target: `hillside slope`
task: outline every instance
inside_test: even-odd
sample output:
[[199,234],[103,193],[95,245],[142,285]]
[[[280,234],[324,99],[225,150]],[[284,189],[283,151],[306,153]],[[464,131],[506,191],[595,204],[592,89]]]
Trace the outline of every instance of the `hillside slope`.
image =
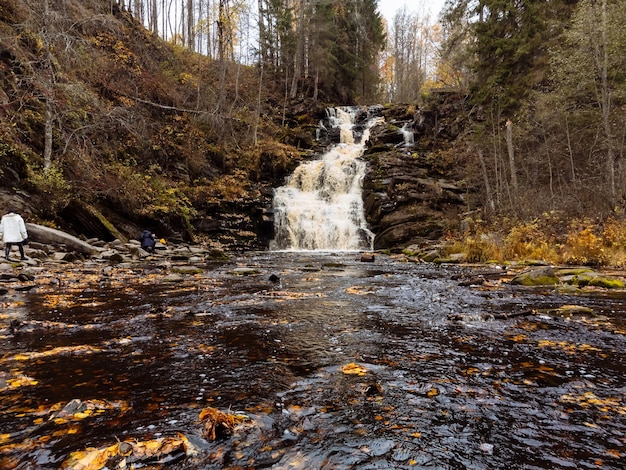
[[[2,203],[16,206],[32,221],[55,225],[80,235],[110,239],[117,236],[133,237],[144,226],[152,228],[160,236],[191,241],[204,239],[245,249],[263,245],[256,235],[264,232],[263,211],[273,183],[280,181],[312,144],[310,137],[273,121],[272,116],[281,116],[271,83],[264,83],[260,110],[257,106],[259,86],[256,70],[234,64],[213,62],[152,36],[126,12],[112,7],[109,1],[69,0],[51,3],[47,16],[39,0],[10,1],[0,5],[0,148]],[[50,167],[44,172],[47,129],[50,137]]]

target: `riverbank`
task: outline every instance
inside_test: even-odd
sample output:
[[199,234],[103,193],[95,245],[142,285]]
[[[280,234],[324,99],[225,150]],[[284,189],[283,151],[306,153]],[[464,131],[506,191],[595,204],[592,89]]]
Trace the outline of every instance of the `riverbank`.
[[604,220],[572,219],[552,213],[530,221],[499,219],[486,222],[477,218],[467,217],[461,225],[463,230],[449,233],[439,242],[424,247],[415,245],[407,247],[402,251],[407,255],[426,261],[453,263],[495,263],[511,265],[528,265],[537,264],[567,266],[584,266],[621,269],[626,268],[626,219],[616,216]]

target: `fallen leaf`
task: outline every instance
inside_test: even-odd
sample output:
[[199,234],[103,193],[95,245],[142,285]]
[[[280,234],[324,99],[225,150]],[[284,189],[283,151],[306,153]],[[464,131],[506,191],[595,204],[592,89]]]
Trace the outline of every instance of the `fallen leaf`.
[[349,363],[349,364],[342,366],[342,372],[345,374],[350,375],[354,375],[363,376],[367,374],[367,369],[364,367],[360,365],[353,363]]

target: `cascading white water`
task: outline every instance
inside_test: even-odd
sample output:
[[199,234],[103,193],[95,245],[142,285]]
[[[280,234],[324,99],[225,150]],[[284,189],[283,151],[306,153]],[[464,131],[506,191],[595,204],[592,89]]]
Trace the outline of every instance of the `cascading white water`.
[[359,158],[363,154],[371,125],[382,120],[382,118],[369,121],[357,144],[352,132],[357,108],[333,108],[328,110],[330,126],[339,127],[341,143],[332,148],[318,160],[306,162],[298,166],[285,185],[275,190],[274,201],[275,237],[269,248],[276,250],[290,250],[349,251],[372,248],[374,234],[368,229],[364,214],[361,188],[366,166]]
[[410,123],[405,123],[401,129],[400,131],[403,135],[404,145],[406,146],[410,146],[414,144],[414,134],[412,128],[412,124]]

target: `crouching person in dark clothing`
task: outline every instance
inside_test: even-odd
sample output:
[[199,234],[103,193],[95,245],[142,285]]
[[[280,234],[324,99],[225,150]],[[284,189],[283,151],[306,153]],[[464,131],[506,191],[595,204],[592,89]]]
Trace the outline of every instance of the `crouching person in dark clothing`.
[[150,253],[153,253],[156,245],[155,236],[149,229],[145,229],[140,236],[141,248]]

